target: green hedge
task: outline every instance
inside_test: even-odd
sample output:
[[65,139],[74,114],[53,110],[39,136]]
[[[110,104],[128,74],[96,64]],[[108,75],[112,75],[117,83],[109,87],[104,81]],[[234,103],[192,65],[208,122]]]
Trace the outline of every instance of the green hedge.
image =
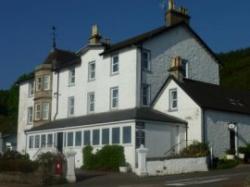
[[181,157],[199,157],[208,156],[209,154],[209,149],[208,145],[203,143],[197,142],[193,142],[192,144],[182,150],[180,154]]
[[95,154],[92,153],[93,149],[91,146],[88,146],[83,149],[83,156],[84,164],[83,168],[85,169],[92,170],[96,170],[113,171],[117,171],[119,170],[119,166],[121,166],[125,165],[125,162],[124,149],[122,146],[114,145],[110,146],[108,145],[106,146],[105,146]]
[[232,160],[222,159],[218,161],[217,165],[217,169],[228,169],[236,167],[238,164],[239,166],[239,160]]

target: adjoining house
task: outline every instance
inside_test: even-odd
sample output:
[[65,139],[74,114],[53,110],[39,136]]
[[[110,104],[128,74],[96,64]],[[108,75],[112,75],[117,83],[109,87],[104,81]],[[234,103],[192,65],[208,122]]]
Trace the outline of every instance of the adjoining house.
[[80,167],[83,163],[82,154],[82,148],[87,145],[92,145],[96,151],[106,144],[124,145],[126,159],[134,171],[136,167],[136,149],[142,144],[149,149],[148,157],[164,157],[168,152],[177,153],[190,141],[195,140],[208,143],[213,147],[215,156],[221,156],[227,147],[237,149],[239,145],[250,141],[250,137],[246,134],[250,131],[250,116],[247,110],[249,106],[249,93],[226,91],[219,86],[220,82],[219,71],[220,63],[213,52],[206,44],[193,30],[189,24],[190,18],[185,8],[177,9],[172,0],[169,0],[169,8],[166,13],[166,21],[165,25],[153,30],[115,44],[110,43],[102,37],[97,26],[93,26],[88,44],[77,52],[72,52],[59,49],[55,46],[43,63],[37,66],[31,79],[24,81],[20,83],[18,128],[18,151],[29,154],[33,160],[41,151],[55,148],[59,151],[63,152],[68,149],[76,150],[76,166]]

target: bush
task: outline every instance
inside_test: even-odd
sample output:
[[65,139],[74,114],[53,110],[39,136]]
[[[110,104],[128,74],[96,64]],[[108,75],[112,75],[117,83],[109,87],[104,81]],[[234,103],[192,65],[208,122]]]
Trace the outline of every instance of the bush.
[[247,152],[247,148],[245,147],[239,147],[238,149],[239,153],[245,154]]
[[93,149],[91,146],[88,146],[83,149],[83,156],[84,164],[83,168],[85,169],[92,170],[96,170],[113,171],[117,171],[119,170],[119,166],[125,165],[126,161],[125,163],[124,149],[122,146],[114,145],[110,146],[109,145],[105,146],[99,151],[95,154],[92,153]]
[[0,161],[0,172],[26,172],[24,173],[34,172],[38,167],[38,163],[30,160],[28,155],[23,155],[19,153],[16,151],[7,151],[1,156]]
[[217,165],[217,169],[228,169],[236,167],[239,163],[239,160],[232,160],[222,159],[218,161]]
[[180,154],[181,157],[199,157],[208,156],[209,154],[209,149],[208,145],[203,143],[197,142],[192,142],[194,143],[188,146],[188,147],[183,149]]
[[[65,183],[65,180],[63,176],[65,172],[65,167],[66,161],[64,156],[62,155],[64,154],[47,152],[48,153],[43,153],[39,155],[38,156],[37,161],[39,164],[42,174],[42,180],[43,184],[48,185],[56,184],[60,184]],[[55,174],[55,167],[56,161],[60,161],[62,163],[63,171],[62,175],[59,178],[54,176]]]

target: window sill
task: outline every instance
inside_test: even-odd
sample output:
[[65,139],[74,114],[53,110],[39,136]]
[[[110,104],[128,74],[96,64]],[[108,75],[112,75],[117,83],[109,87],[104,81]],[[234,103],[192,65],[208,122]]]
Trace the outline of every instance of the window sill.
[[178,109],[169,109],[168,112],[174,112],[178,111]]
[[142,71],[146,73],[152,74],[152,71],[148,69],[144,69],[143,67]]
[[97,79],[93,78],[95,79],[88,79],[88,82],[93,82]]
[[118,72],[113,72],[109,75],[111,76],[115,76],[119,74],[119,70]]
[[67,86],[70,87],[74,87],[75,85],[75,83],[71,83]]

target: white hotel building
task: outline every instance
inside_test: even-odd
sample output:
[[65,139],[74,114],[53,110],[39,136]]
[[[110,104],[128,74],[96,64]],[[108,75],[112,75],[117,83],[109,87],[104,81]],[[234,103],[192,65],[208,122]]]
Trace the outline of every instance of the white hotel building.
[[[92,145],[96,150],[107,144],[124,146],[126,159],[133,169],[136,167],[136,148],[143,143],[149,150],[148,157],[163,157],[170,153],[177,152],[192,140],[209,143],[214,148],[215,156],[222,156],[225,149],[232,148],[237,150],[238,146],[249,141],[250,123],[249,111],[250,101],[248,93],[223,91],[220,85],[219,70],[220,64],[213,52],[189,26],[189,17],[184,9],[177,9],[170,6],[166,14],[166,25],[140,35],[115,44],[110,44],[104,41],[98,30],[97,26],[93,26],[91,36],[86,46],[77,52],[71,52],[55,48],[51,51],[45,61],[36,67],[31,78],[20,83],[18,130],[18,151],[29,154],[33,160],[43,150],[48,150],[53,147],[62,152],[69,148],[74,149],[77,153],[75,161],[78,168],[83,164],[82,150],[85,145]],[[228,124],[234,122],[238,129],[228,129]],[[243,137],[244,141],[239,138],[239,134]]]

